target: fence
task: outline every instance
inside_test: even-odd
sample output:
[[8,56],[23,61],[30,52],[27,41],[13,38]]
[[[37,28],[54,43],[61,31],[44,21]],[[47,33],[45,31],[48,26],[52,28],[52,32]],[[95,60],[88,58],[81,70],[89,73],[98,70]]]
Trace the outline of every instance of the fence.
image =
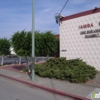
[[53,57],[35,57],[35,62],[44,62],[49,59],[51,58],[55,58]]
[[[18,62],[22,63],[26,63],[26,58],[24,57],[19,58],[21,57],[9,57],[11,58],[7,57],[4,57],[4,64],[9,64],[20,63]],[[53,57],[47,57],[41,56],[43,57],[35,57],[35,63],[40,62],[44,62],[49,59],[51,58],[55,58]],[[28,59],[30,63],[31,60],[32,61],[31,57]],[[0,58],[0,64],[1,62],[1,56]]]

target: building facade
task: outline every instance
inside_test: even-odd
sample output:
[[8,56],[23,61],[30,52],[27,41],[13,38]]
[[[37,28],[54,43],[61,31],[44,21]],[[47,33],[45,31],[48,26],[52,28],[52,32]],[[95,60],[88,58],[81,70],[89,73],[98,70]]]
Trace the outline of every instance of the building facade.
[[60,21],[60,57],[66,57],[66,59],[74,59],[79,58],[86,62],[88,64],[93,66],[98,70],[100,71],[100,8],[97,8],[87,11],[76,14],[61,18]]

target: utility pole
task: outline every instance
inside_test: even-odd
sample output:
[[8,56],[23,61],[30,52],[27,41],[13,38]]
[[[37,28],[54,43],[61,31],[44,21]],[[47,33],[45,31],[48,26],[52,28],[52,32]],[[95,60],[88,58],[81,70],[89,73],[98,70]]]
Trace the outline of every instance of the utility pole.
[[35,0],[32,0],[32,82],[35,78],[35,67],[34,69],[35,65],[35,19],[34,21],[35,15]]

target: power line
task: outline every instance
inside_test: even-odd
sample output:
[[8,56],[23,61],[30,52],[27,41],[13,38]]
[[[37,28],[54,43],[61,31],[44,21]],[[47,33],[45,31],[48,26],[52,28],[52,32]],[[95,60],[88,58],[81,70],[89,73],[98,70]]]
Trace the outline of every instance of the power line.
[[61,10],[60,13],[56,13],[55,20],[56,18],[56,23],[60,25],[60,18],[64,17],[61,15],[61,13],[65,7],[69,0],[67,0],[65,4]]
[[67,0],[65,4],[61,10],[59,14],[61,14],[61,13],[65,7],[69,0]]

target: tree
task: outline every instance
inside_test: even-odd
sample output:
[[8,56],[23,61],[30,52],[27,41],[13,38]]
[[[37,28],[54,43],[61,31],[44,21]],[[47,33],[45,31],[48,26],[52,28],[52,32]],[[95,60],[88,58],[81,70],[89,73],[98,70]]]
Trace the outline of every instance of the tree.
[[57,37],[56,43],[57,47],[56,48],[56,53],[55,53],[58,58],[59,56],[59,48],[60,50],[59,45],[59,39]]
[[44,32],[36,31],[35,34],[35,55],[38,56],[54,56],[54,54],[58,55],[59,49],[59,39],[56,38],[54,33],[51,32],[53,31],[48,31]]
[[0,55],[2,55],[2,58],[1,65],[5,64],[4,63],[4,57],[5,55],[9,55],[10,53],[10,41],[8,39],[4,38],[3,38],[1,39],[0,40]]
[[53,31],[48,31],[44,32],[36,31],[35,34],[35,55],[38,56],[54,56],[54,54],[58,55],[59,49],[59,39],[56,38],[54,33],[51,32]]
[[46,31],[45,33],[44,31],[43,41],[44,45],[43,46],[43,51],[45,55],[49,56],[50,55],[54,55],[57,51],[57,39],[53,33],[51,32],[53,31]]
[[[54,34],[50,31],[43,32],[37,31],[35,31],[35,55],[38,56],[47,56],[51,55],[49,56],[54,56],[55,52],[56,54],[58,50],[58,41]],[[26,61],[27,61],[27,57],[30,57],[31,56],[32,46],[32,32],[28,31],[30,32],[27,32],[23,30],[24,31],[18,32],[20,31],[16,32],[15,33],[12,37],[12,46],[14,47],[14,51],[15,51],[17,55],[26,57]]]
[[44,55],[43,52],[44,51],[43,46],[44,45],[43,38],[44,34],[43,34],[39,31],[35,31],[35,55],[38,56],[43,56]]
[[17,55],[26,57],[26,65],[27,63],[26,67],[30,67],[28,65],[28,57],[32,56],[31,55],[32,47],[32,35],[30,31],[28,32],[27,33],[24,29],[23,31],[19,32],[20,31],[16,32],[15,33],[12,37],[12,44]]

